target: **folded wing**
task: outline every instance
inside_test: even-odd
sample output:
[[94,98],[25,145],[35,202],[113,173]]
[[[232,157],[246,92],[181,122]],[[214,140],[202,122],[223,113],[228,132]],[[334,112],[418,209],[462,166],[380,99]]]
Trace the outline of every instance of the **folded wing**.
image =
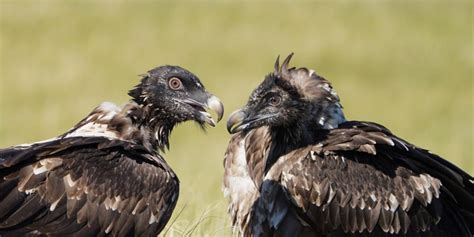
[[136,144],[125,141],[103,137],[70,137],[29,145],[0,150],[0,235],[24,235],[35,229],[41,233],[65,235],[74,233],[79,236],[90,236],[110,234],[117,236],[132,234],[138,236],[148,236],[155,235],[163,229],[176,204],[179,188],[179,181],[163,159],[159,156]]
[[[382,126],[370,123],[350,122],[337,129],[331,130],[323,142],[294,150],[277,161],[265,177],[257,210],[263,210],[268,214],[266,218],[261,217],[259,223],[267,222],[273,229],[287,225],[295,218],[321,233],[337,232],[346,233],[388,233],[405,234],[422,233],[428,230],[455,236],[466,236],[469,232],[467,224],[462,218],[472,218],[473,208],[462,203],[474,203],[474,190],[471,176],[447,162],[394,136]],[[446,233],[450,226],[460,233]],[[286,201],[291,202],[290,206],[285,205]]]

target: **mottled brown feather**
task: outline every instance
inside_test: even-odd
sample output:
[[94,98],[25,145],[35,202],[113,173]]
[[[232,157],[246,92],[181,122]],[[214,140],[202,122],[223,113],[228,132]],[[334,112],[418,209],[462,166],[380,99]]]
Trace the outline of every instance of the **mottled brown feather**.
[[[110,233],[116,236],[122,236],[134,233],[138,235],[143,234],[158,233],[165,225],[176,203],[179,186],[179,181],[162,158],[135,144],[129,144],[125,141],[111,143],[109,139],[104,137],[84,138],[71,137],[45,142],[48,144],[36,144],[26,150],[18,151],[18,156],[6,163],[0,164],[0,186],[14,186],[5,197],[0,198],[0,233],[9,233],[9,229],[15,229],[18,224],[24,228],[54,235],[69,233],[96,235]],[[143,179],[133,179],[117,180],[122,177],[143,177]],[[14,154],[10,151],[0,150],[0,154]],[[58,219],[52,216],[59,216],[62,211],[66,217]],[[151,213],[155,215],[153,223],[149,223]],[[42,215],[42,219],[34,219],[34,215]],[[35,171],[42,172],[35,175]]]
[[[431,208],[446,202],[443,198],[449,198],[444,193],[440,180],[430,175],[430,170],[413,169],[410,162],[404,163],[405,157],[419,155],[412,150],[417,148],[393,136],[388,130],[370,123],[354,123],[341,128],[331,130],[321,143],[294,150],[278,159],[265,176],[264,181],[258,181],[262,168],[250,167],[250,162],[247,171],[250,178],[255,182],[269,183],[260,187],[259,192],[260,196],[255,200],[250,199],[234,200],[233,201],[254,202],[254,207],[246,213],[231,212],[235,219],[239,219],[238,215],[250,215],[250,225],[240,225],[241,233],[259,236],[255,233],[278,232],[279,226],[288,226],[284,221],[291,217],[304,222],[298,229],[302,230],[310,226],[319,234],[330,233],[334,230],[341,230],[345,233],[414,233],[430,231],[441,231],[437,225],[443,213],[442,209]],[[246,153],[264,160],[263,150],[252,154],[247,148]],[[275,204],[288,202],[286,207],[280,205],[280,211],[275,211]],[[245,141],[254,144],[259,143],[257,136]],[[284,194],[277,195],[280,191],[275,190],[283,190]],[[225,169],[232,168],[229,164]],[[406,144],[397,146],[401,142]],[[271,226],[265,228],[266,223]]]

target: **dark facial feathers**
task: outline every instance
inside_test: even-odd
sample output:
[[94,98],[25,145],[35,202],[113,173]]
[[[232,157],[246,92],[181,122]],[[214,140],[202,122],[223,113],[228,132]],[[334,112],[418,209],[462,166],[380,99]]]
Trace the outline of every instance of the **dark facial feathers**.
[[175,125],[185,121],[192,120],[196,122],[204,128],[205,123],[215,127],[216,123],[212,117],[206,110],[210,109],[216,112],[217,116],[217,121],[221,120],[224,110],[223,105],[218,98],[207,92],[205,88],[196,75],[185,69],[178,66],[172,66],[166,65],[151,70],[144,74],[139,84],[133,89],[129,91],[129,94],[136,103],[145,111],[142,124],[155,132],[151,135],[163,143],[160,147],[167,146],[167,139],[171,131]]
[[165,80],[173,77],[177,77],[185,80],[187,83],[192,84],[196,87],[200,89],[205,90],[204,86],[201,83],[198,78],[194,74],[187,70],[179,66],[175,66],[165,65],[150,70],[145,74],[139,75],[143,77],[140,82],[134,89],[130,90],[128,94],[132,97],[133,100],[139,104],[145,104],[148,93],[153,93],[151,90],[154,85],[158,84],[161,80]]
[[243,130],[247,130],[261,126],[282,127],[291,127],[298,126],[304,123],[304,125],[318,128],[327,129],[335,128],[345,120],[339,98],[329,81],[318,75],[312,70],[305,68],[289,68],[288,65],[293,54],[290,54],[284,61],[280,68],[279,63],[278,57],[275,64],[274,72],[267,75],[262,83],[252,93],[246,106],[234,114],[239,114],[240,119],[231,115],[228,124],[228,130],[232,133]]

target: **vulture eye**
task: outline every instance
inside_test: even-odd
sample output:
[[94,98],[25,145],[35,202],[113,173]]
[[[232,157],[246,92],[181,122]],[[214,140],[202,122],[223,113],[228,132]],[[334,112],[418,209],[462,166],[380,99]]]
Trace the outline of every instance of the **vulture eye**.
[[269,104],[273,106],[277,106],[280,105],[282,100],[280,96],[273,96],[269,98]]
[[175,77],[171,78],[168,82],[169,87],[174,90],[178,90],[182,88],[182,83],[180,79]]

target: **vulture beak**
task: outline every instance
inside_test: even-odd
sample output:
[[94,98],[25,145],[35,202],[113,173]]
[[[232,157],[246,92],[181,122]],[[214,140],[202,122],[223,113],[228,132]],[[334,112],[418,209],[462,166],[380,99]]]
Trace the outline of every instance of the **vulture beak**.
[[244,122],[247,117],[247,114],[242,110],[236,110],[238,111],[234,111],[230,116],[227,122],[227,129],[230,134],[233,134],[243,130],[249,125],[244,123]]
[[216,124],[216,123],[212,117],[212,115],[205,110],[213,110],[217,115],[217,122],[218,122],[222,119],[224,111],[224,107],[222,103],[217,97],[213,95],[209,95],[206,101],[203,103],[193,99],[189,99],[189,98],[183,101],[181,101],[191,106],[196,110],[197,110],[199,116],[198,118],[199,120],[208,124],[215,128]]
[[249,115],[244,109],[240,109],[240,110],[235,111],[230,115],[228,120],[227,123],[227,129],[230,134],[233,134],[241,131],[244,130],[250,129],[264,125],[266,120],[271,119],[271,118],[276,116],[276,114],[259,114]]
[[[213,95],[207,99],[205,106],[208,109],[210,109],[214,111],[217,115],[217,122],[218,122],[222,119],[224,111],[224,107],[222,102],[219,99],[219,98]],[[216,124],[211,116],[206,112],[204,112],[208,119],[205,122],[214,127]]]

